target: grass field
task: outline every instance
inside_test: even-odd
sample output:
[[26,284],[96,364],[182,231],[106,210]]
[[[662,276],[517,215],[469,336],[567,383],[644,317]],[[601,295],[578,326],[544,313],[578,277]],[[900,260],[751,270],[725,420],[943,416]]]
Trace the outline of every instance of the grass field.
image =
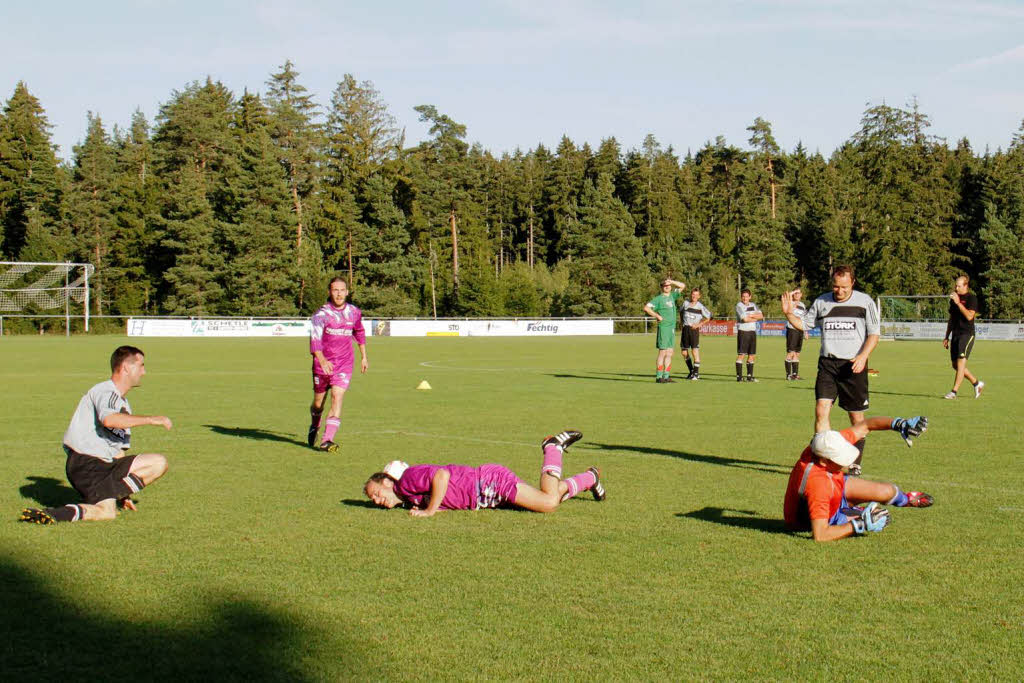
[[[653,383],[653,337],[514,339],[370,339],[370,373],[355,379],[345,402],[341,452],[325,456],[304,447],[310,388],[305,340],[142,339],[149,375],[128,397],[136,414],[168,414],[176,428],[136,428],[135,449],[165,453],[171,462],[168,475],[138,496],[139,510],[111,522],[39,527],[15,522],[19,508],[76,501],[65,479],[60,438],[80,394],[104,377],[110,351],[125,338],[3,338],[0,407],[0,671],[4,680],[117,679],[163,680],[712,679],[1020,679],[1024,656],[1024,469],[1021,465],[1024,400],[1024,344],[980,343],[970,365],[989,385],[982,399],[941,400],[953,377],[939,343],[883,343],[874,354],[871,414],[929,415],[931,429],[909,450],[894,433],[874,433],[868,443],[864,475],[935,495],[931,509],[895,509],[893,524],[882,533],[822,545],[781,528],[782,498],[789,470],[812,433],[815,343],[805,349],[801,383],[783,382],[783,340],[762,338],[756,386],[733,381],[733,339],[704,339],[704,382]],[[360,491],[365,478],[389,460],[506,464],[530,482],[539,478],[541,437],[567,427],[580,428],[586,435],[566,456],[566,474],[597,464],[603,471],[609,499],[598,504],[586,493],[549,516],[515,511],[446,512],[428,520],[370,507]],[[425,378],[433,390],[413,390]]]

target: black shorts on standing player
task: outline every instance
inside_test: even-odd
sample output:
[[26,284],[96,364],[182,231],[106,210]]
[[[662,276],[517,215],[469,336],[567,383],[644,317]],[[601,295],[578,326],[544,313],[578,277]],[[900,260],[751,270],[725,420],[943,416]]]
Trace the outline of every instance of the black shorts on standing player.
[[804,331],[799,329],[787,328],[786,331],[786,349],[787,353],[795,352],[798,353],[802,351],[802,349],[804,338]]
[[741,330],[737,332],[737,353],[740,355],[756,355],[757,335],[756,331],[743,331]]
[[815,385],[815,400],[829,400],[835,402],[837,398],[839,406],[848,412],[862,412],[867,410],[869,401],[868,378],[866,370],[855,374],[852,369],[853,362],[849,360],[824,357],[819,357],[817,378]]
[[684,325],[682,329],[681,340],[681,349],[685,350],[692,349],[699,349],[700,345],[700,331],[692,327]]

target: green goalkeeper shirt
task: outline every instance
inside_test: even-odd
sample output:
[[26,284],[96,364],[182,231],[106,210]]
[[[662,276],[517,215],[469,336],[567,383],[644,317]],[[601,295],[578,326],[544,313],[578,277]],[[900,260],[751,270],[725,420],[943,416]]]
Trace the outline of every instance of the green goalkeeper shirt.
[[676,303],[682,292],[680,291],[674,291],[669,294],[661,294],[654,297],[648,304],[656,313],[662,317],[662,321],[659,322],[659,326],[673,328],[675,328],[677,317],[677,308]]

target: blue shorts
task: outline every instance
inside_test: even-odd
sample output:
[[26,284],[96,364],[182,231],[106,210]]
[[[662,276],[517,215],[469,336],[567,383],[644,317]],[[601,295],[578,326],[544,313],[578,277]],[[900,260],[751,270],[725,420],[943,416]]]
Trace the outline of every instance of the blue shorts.
[[829,520],[829,525],[835,526],[847,523],[851,520],[844,511],[848,509],[850,506],[845,495],[845,487],[848,476],[844,474],[843,483],[843,492],[838,511]]

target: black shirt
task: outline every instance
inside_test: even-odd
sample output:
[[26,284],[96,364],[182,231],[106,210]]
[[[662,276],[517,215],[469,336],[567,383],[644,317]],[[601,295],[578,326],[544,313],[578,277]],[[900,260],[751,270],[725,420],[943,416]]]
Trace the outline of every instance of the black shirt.
[[[975,331],[975,325],[974,320],[968,320],[964,315],[956,303],[950,300],[949,305],[949,329],[952,335],[958,335],[963,334],[974,335]],[[976,295],[972,293],[968,293],[959,297],[965,309],[977,312],[978,308],[978,303]]]

